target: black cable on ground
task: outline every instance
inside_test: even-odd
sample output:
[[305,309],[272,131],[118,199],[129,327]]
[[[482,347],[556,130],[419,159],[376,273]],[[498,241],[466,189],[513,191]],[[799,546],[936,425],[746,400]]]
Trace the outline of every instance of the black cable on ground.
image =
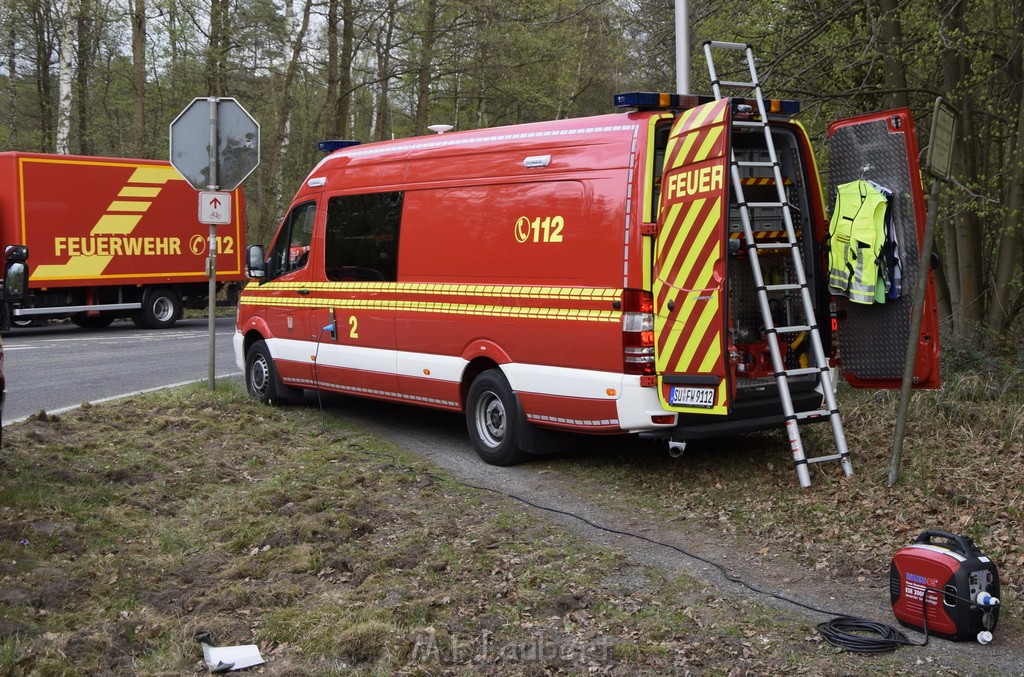
[[886,624],[849,616],[840,616],[815,626],[824,639],[833,645],[849,651],[874,654],[892,651],[902,645],[925,646],[928,640],[927,633],[922,644],[913,644],[904,633]]
[[[442,477],[429,472],[423,474],[440,482],[450,482],[463,487],[489,492],[518,501],[536,509],[573,518],[597,530],[612,534],[625,536],[672,550],[689,558],[713,566],[727,580],[758,594],[771,597],[816,613],[833,616],[831,620],[819,623],[816,627],[823,638],[831,644],[845,650],[860,653],[875,654],[893,651],[900,646],[927,646],[929,638],[926,614],[922,614],[924,640],[920,643],[912,642],[902,631],[883,623],[833,612],[756,586],[730,573],[722,564],[691,552],[678,546],[639,534],[602,525],[572,512],[539,504],[517,495],[489,487],[472,484],[452,477]],[[397,466],[402,464],[394,455],[362,449],[365,453],[390,458]],[[925,590],[954,597],[974,605],[973,601],[928,586]],[[322,401],[320,405],[323,429],[326,434]]]

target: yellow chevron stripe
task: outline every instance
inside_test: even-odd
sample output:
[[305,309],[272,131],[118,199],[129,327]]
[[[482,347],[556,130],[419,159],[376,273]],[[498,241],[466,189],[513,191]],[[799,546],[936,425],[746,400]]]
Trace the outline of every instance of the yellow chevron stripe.
[[[694,269],[697,264],[697,257],[702,255],[701,252],[708,240],[714,237],[720,218],[721,197],[718,197],[704,222],[698,226],[697,236],[693,244],[685,254],[682,267],[678,278],[684,278],[688,276],[688,272]],[[717,252],[705,262],[705,268],[718,260]],[[687,222],[694,220],[701,209],[698,207],[692,210],[693,217],[688,215]],[[703,285],[696,285],[693,289],[704,289]],[[692,203],[696,206],[698,201]],[[688,228],[693,226],[688,223]],[[698,202],[704,203],[704,199]]]
[[[676,156],[677,160],[688,157],[693,146],[699,138],[700,134],[694,131],[687,131],[681,139],[682,147]],[[681,163],[672,169],[677,169],[684,165]]]
[[705,160],[709,158],[716,142],[721,138],[724,128],[720,126],[709,129],[706,135],[705,140],[700,147],[695,158],[695,162]]
[[[707,355],[701,356],[697,355],[697,349],[700,343],[710,331],[716,333],[711,324],[716,321],[716,317],[720,307],[714,300],[705,302],[694,331],[688,338],[685,349],[680,359],[680,370],[689,373],[708,373],[711,369],[704,367]],[[699,360],[700,367],[691,366]],[[710,352],[715,352],[713,347]]]
[[155,198],[159,193],[161,188],[157,187],[143,186],[124,186],[117,195],[120,197]]
[[152,203],[148,201],[136,201],[114,200],[107,209],[107,212],[144,212],[150,207]]
[[[677,226],[684,203],[674,203],[670,208],[666,216],[664,228],[660,230],[659,239],[659,248],[664,246],[666,238],[671,237],[670,247],[664,260],[670,261],[674,261],[682,245],[681,243],[684,238],[680,233],[680,230],[684,230],[688,228],[689,215],[695,213],[696,209],[687,211],[687,221]],[[703,203],[703,198],[689,204]],[[675,280],[664,280],[670,284]],[[661,253],[659,250],[659,257]]]
[[139,166],[135,170],[127,183],[163,184],[171,180],[185,180],[173,166]]
[[716,111],[715,110],[716,106],[713,105],[709,106],[703,106],[698,109],[698,113],[695,117],[693,124],[693,127],[703,127],[708,124],[708,120],[712,118]]

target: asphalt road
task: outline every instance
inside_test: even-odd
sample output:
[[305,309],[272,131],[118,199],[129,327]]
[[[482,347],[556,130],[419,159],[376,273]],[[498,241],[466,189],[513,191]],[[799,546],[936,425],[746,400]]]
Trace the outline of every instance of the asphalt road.
[[[208,319],[183,319],[170,329],[156,330],[141,330],[132,323],[120,321],[105,329],[87,330],[68,324],[63,324],[32,328],[16,328],[4,334],[4,370],[7,382],[7,398],[4,408],[4,423],[14,422],[42,410],[53,412],[134,392],[208,379]],[[215,372],[218,378],[237,375],[231,343],[234,326],[233,318],[217,318]]]

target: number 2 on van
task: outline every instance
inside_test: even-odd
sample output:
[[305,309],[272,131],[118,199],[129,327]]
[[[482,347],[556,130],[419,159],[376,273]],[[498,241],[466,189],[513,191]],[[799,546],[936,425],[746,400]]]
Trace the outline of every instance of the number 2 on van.
[[[910,111],[892,111],[833,123],[828,184],[818,174],[808,135],[795,119],[798,103],[772,101],[768,123],[793,224],[790,231],[757,207],[779,191],[775,171],[766,169],[750,127],[751,101],[674,95],[617,95],[621,113],[365,144],[342,142],[309,172],[269,247],[252,246],[247,253],[249,284],[240,298],[233,349],[252,396],[274,404],[315,389],[464,413],[472,444],[484,461],[500,466],[518,463],[566,438],[562,433],[647,436],[680,442],[786,425],[769,333],[778,331],[781,364],[793,373],[786,387],[796,413],[823,409],[822,373],[839,367],[855,387],[899,387],[909,326],[910,294],[865,308],[828,289],[828,218],[823,196],[863,172],[858,150],[875,138],[899,150],[893,170],[878,168],[902,216],[903,288],[912,289],[925,213]],[[915,382],[919,388],[939,386],[937,315],[929,309],[921,331]],[[763,280],[755,281],[733,181],[743,188],[753,242],[770,244],[759,255]],[[823,350],[810,350],[809,326],[817,327]],[[796,283],[796,261],[803,269],[805,288]]]

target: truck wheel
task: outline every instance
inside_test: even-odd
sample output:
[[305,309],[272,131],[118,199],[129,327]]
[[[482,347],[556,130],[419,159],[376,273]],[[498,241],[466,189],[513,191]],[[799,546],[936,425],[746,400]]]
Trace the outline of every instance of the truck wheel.
[[133,322],[140,328],[157,329],[170,327],[175,324],[181,313],[181,300],[175,291],[165,288],[155,288],[147,291],[144,295],[143,307],[132,315]]
[[288,402],[298,395],[298,389],[287,387],[282,384],[275,365],[265,341],[260,340],[254,343],[249,350],[246,359],[246,383],[248,392],[259,401],[264,404],[273,405],[283,404]]
[[105,314],[90,316],[83,312],[70,315],[70,319],[72,323],[81,328],[90,329],[98,329],[105,328],[111,325],[115,318],[113,315]]
[[518,427],[519,415],[518,402],[505,376],[496,368],[481,373],[473,382],[468,393],[466,407],[467,426],[470,438],[479,456],[488,464],[506,466],[517,464],[527,459],[530,455],[519,448],[519,432]]

